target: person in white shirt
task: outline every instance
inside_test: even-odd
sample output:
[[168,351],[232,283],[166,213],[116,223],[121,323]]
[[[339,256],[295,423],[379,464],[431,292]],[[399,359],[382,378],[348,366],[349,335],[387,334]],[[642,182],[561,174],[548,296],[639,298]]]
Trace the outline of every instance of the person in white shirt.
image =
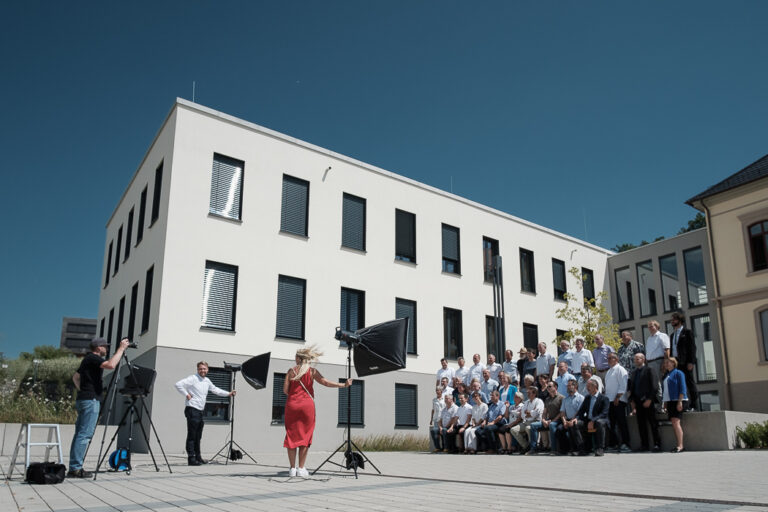
[[439,424],[440,434],[442,438],[443,446],[443,452],[452,453],[456,453],[456,430],[454,427],[458,418],[458,407],[454,402],[452,395],[444,395],[445,406],[441,413]]
[[645,344],[645,348],[646,364],[654,370],[659,379],[659,383],[656,403],[658,407],[662,407],[662,386],[660,385],[663,372],[664,361],[670,356],[670,340],[668,335],[660,331],[660,323],[654,320],[650,320],[647,325],[650,334]]
[[465,360],[461,355],[457,360],[458,365],[458,369],[456,369],[454,373],[454,377],[459,377],[467,387],[470,383],[469,378],[469,368],[465,367]]
[[450,386],[449,380],[447,377],[443,377],[440,382],[440,386],[443,390],[442,394],[444,399],[448,394],[452,396],[454,389],[451,385]]
[[441,367],[436,374],[436,385],[440,385],[443,378],[448,378],[448,383],[452,382],[454,375],[454,370],[448,367],[447,359],[445,358],[440,359]]
[[605,394],[610,401],[609,410],[609,418],[611,429],[611,436],[615,443],[616,448],[623,453],[628,453],[632,451],[629,447],[629,435],[626,415],[628,372],[619,363],[618,354],[612,352],[608,354],[608,360],[609,368],[605,376]]
[[442,411],[445,406],[445,403],[443,397],[443,388],[439,386],[435,388],[436,397],[432,399],[429,425],[431,438],[434,446],[433,451],[438,452],[443,449],[441,440],[439,424]]
[[584,339],[580,337],[577,337],[574,342],[575,348],[572,353],[571,367],[575,371],[581,368],[585,363],[594,368],[594,359],[592,353],[584,348]]
[[472,407],[471,425],[465,429],[464,435],[465,453],[472,454],[476,453],[477,449],[477,440],[476,431],[483,423],[487,414],[488,406],[483,400],[480,390],[475,390],[472,395],[474,403]]
[[473,362],[474,364],[470,367],[468,379],[471,384],[472,378],[476,378],[480,381],[482,381],[482,372],[485,368],[485,365],[481,361],[480,354],[473,354]]
[[455,431],[456,446],[459,453],[464,452],[464,435],[467,429],[471,424],[473,408],[468,402],[468,395],[463,392],[459,394],[459,403],[457,416],[457,420],[453,427]]
[[520,446],[523,453],[535,454],[535,447],[530,445],[531,434],[529,430],[532,423],[541,421],[544,408],[544,403],[538,396],[538,392],[535,386],[527,389],[528,400],[524,401],[522,412],[522,422],[510,429],[510,432]]
[[496,362],[496,358],[494,354],[489,354],[487,358],[487,364],[486,368],[490,373],[490,378],[498,382],[499,381],[498,374],[502,370],[502,366]]
[[176,389],[185,397],[185,415],[187,422],[187,429],[186,448],[189,466],[198,466],[207,462],[202,459],[200,446],[203,428],[203,411],[205,407],[206,397],[209,391],[218,396],[226,397],[235,395],[236,391],[225,391],[215,386],[207,376],[209,370],[208,363],[201,360],[197,365],[197,373],[179,381],[175,385]]
[[547,347],[545,342],[538,342],[538,349],[539,353],[536,362],[536,372],[537,376],[546,375],[551,379],[554,375],[554,370],[556,362],[556,358],[547,352]]
[[517,365],[517,361],[513,361],[513,352],[510,348],[505,351],[505,359],[502,365],[502,371],[508,375],[510,383],[516,385],[519,383],[519,378]]

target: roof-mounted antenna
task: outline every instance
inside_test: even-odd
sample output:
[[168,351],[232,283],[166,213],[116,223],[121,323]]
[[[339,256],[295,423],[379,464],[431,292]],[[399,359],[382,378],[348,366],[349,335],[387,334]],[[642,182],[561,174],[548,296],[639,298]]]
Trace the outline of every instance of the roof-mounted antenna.
[[195,93],[196,83],[197,82],[193,81],[192,88],[192,101],[194,104],[195,100]]

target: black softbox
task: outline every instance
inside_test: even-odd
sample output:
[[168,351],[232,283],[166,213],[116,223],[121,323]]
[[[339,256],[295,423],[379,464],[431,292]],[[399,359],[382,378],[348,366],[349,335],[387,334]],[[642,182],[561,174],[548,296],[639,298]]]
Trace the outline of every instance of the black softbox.
[[354,332],[354,366],[359,377],[398,370],[406,367],[406,347],[409,319],[401,318],[361,329]]
[[262,389],[266,386],[268,375],[270,358],[271,352],[252,357],[242,364],[242,374],[248,384],[249,384],[257,390]]

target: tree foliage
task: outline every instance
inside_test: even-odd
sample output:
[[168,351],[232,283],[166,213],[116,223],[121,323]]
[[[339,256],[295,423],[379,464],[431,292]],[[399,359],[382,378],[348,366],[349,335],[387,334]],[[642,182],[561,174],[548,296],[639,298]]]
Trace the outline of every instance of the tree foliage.
[[688,221],[687,226],[681,227],[677,234],[682,234],[688,232],[705,227],[706,227],[706,219],[705,215],[700,212],[698,212],[694,219]]
[[76,357],[68,349],[64,348],[47,345],[35,346],[32,353],[26,352],[22,352],[18,355],[20,360],[29,361],[36,359],[45,360],[56,359],[66,357]]
[[[567,304],[556,312],[556,317],[568,322],[571,327],[561,338],[570,340],[579,337],[584,338],[586,347],[591,350],[595,347],[594,339],[596,334],[601,334],[606,344],[618,349],[620,342],[619,329],[618,324],[614,323],[613,319],[606,306],[608,295],[605,291],[601,291],[593,299],[582,299],[583,293],[579,297],[569,293],[565,293]],[[571,267],[569,272],[577,282],[579,289],[583,290],[586,278],[578,267]]]

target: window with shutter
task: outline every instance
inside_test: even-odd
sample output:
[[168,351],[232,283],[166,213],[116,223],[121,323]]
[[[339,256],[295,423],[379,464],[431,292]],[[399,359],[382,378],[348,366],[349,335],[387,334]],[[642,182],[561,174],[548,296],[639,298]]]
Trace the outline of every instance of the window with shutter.
[[456,360],[459,356],[463,354],[462,311],[449,308],[444,308],[444,358]]
[[202,308],[202,326],[210,328],[227,330],[231,331],[235,329],[236,299],[238,267],[210,261],[206,261],[204,281]]
[[554,298],[561,301],[565,300],[566,287],[565,268],[565,264],[563,261],[553,258],[552,261],[553,281],[554,291]]
[[[229,414],[231,397],[222,397],[209,392],[206,397],[206,404],[203,413],[206,422],[213,421],[229,421]],[[232,372],[223,368],[218,368],[210,367],[207,376],[215,386],[225,391],[231,391],[232,387]]]
[[272,411],[271,422],[272,425],[280,424],[284,424],[284,420],[286,396],[283,392],[283,387],[286,375],[283,373],[274,373],[273,376]]
[[304,180],[287,175],[283,175],[282,191],[281,222],[280,231],[307,237],[308,235],[308,211],[309,189],[309,182]]
[[209,213],[231,219],[241,220],[242,206],[242,188],[244,172],[244,162],[219,154],[214,154],[213,158]]
[[536,293],[535,281],[534,252],[526,249],[520,248],[519,252],[520,258],[521,284],[521,291],[532,293]]
[[396,298],[396,307],[395,318],[408,318],[409,321],[406,348],[407,354],[417,354],[417,347],[416,343],[417,339],[417,323],[416,302],[414,301],[398,298]]
[[[363,291],[345,288],[341,288],[341,295],[340,318],[340,327],[344,330],[353,332],[365,326],[365,292]],[[347,345],[342,340],[341,345]]]
[[583,290],[583,294],[585,302],[595,299],[594,274],[592,270],[587,268],[582,267]]
[[461,274],[460,263],[460,233],[459,228],[447,225],[448,224],[442,224],[442,272]]
[[418,405],[417,402],[417,385],[401,384],[395,383],[395,427],[418,427],[417,416]]
[[539,341],[538,334],[538,329],[537,325],[531,324],[523,323],[523,332],[524,348],[531,348],[537,350]]
[[[347,407],[348,401],[347,396],[350,396],[349,402],[350,408],[350,424],[353,426],[364,426],[364,381],[360,380],[354,380],[352,386],[348,388],[340,388],[338,398],[338,425],[346,425],[347,421]],[[345,382],[345,379],[339,379],[339,382]]]
[[415,214],[397,209],[395,210],[396,216],[395,222],[396,232],[396,241],[395,259],[397,260],[416,263],[416,237]]
[[296,339],[304,339],[306,280],[288,276],[280,275],[278,279],[278,286],[277,309],[276,332],[277,337]]
[[366,232],[365,228],[366,220],[366,199],[355,196],[345,193],[343,197],[342,226],[342,246],[356,250],[365,251],[366,245]]

